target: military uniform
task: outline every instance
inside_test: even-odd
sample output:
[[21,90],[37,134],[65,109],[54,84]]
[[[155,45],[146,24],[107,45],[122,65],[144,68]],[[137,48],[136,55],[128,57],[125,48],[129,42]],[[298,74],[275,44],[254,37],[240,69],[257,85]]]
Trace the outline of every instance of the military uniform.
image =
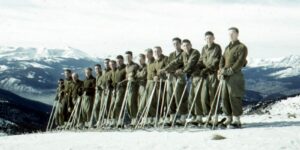
[[200,62],[203,67],[203,68],[201,72],[202,84],[200,88],[199,92],[201,99],[201,106],[203,111],[203,115],[208,115],[209,112],[211,108],[211,105],[214,99],[216,92],[218,84],[217,74],[219,67],[220,60],[222,55],[222,51],[220,46],[218,44],[214,43],[210,46],[206,45],[202,48],[201,58],[200,56]]
[[71,88],[71,92],[72,102],[75,107],[76,103],[78,103],[77,113],[75,114],[74,115],[74,120],[78,120],[78,116],[80,119],[79,115],[80,116],[79,112],[80,113],[79,109],[80,111],[81,98],[83,97],[81,97],[83,93],[83,81],[82,81],[78,79],[76,82],[73,81],[70,87]]
[[[156,117],[157,107],[158,104],[160,109],[161,105],[165,105],[160,103],[162,103],[163,93],[164,86],[164,82],[166,79],[166,78],[165,74],[161,74],[160,72],[168,63],[168,57],[162,54],[160,58],[156,60],[155,61],[155,66],[154,64],[155,72],[155,76],[159,78],[156,79],[158,79],[157,84],[155,88],[156,88],[153,99],[151,103],[150,109],[149,112],[150,117]],[[159,88],[160,90],[160,98],[159,95]],[[159,82],[162,81],[161,83]],[[161,84],[161,89],[160,87]],[[160,112],[159,110],[158,112]],[[160,114],[159,115],[160,117]]]
[[138,92],[139,86],[137,78],[137,73],[139,68],[138,64],[132,62],[126,65],[126,77],[128,81],[127,86],[128,87],[127,92],[127,96],[126,98],[128,102],[128,111],[131,118],[131,124],[134,125],[136,124],[136,119],[138,108]]
[[142,99],[144,98],[146,91],[145,93],[146,88],[147,78],[147,65],[145,64],[141,66],[140,66],[136,76],[138,81],[139,86],[138,97],[138,108],[139,110],[142,104]]
[[124,64],[120,65],[122,66],[118,66],[116,70],[111,70],[110,75],[110,76],[114,90],[113,95],[111,101],[112,99],[112,106],[109,107],[111,107],[113,111],[111,112],[113,116],[112,115],[113,119],[118,119],[118,117],[119,117],[126,90],[127,81],[126,80],[126,65]]
[[246,58],[248,53],[247,47],[242,43],[239,41],[234,41],[236,42],[231,42],[226,48],[224,53],[221,59],[220,63],[221,73],[224,77],[224,84],[222,87],[222,95],[221,95],[223,111],[227,117],[228,115],[229,117],[229,121],[231,116],[238,117],[243,114],[242,105],[242,101],[245,91],[245,83],[243,74],[241,70],[245,66],[247,62]]
[[83,96],[81,106],[81,114],[82,118],[81,122],[89,122],[91,117],[92,108],[93,106],[95,93],[96,79],[91,75],[90,77],[86,77],[86,78],[83,82]]
[[68,78],[64,80],[64,89],[63,91],[64,95],[62,101],[60,101],[58,110],[59,111],[58,113],[61,118],[60,120],[62,120],[64,122],[68,121],[69,118],[73,107],[72,99],[71,94],[71,90],[72,78]]
[[[200,94],[197,94],[197,97],[196,94],[197,90],[197,86],[200,82],[200,73],[201,69],[198,63],[200,58],[200,54],[198,50],[194,50],[194,48],[190,54],[184,53],[184,61],[186,65],[185,69],[184,69],[188,76],[191,75],[192,79],[192,83],[191,84],[189,98],[188,96],[189,109],[192,109],[192,115],[196,115],[198,116],[203,114],[202,111],[200,100]],[[191,108],[192,103],[195,98],[195,103],[193,108]]]
[[[147,67],[147,77],[146,90],[143,92],[145,92],[143,98],[142,98],[139,110],[140,113],[139,116],[141,113],[145,108],[147,104],[150,100],[149,98],[151,97],[152,91],[154,87],[155,83],[153,80],[154,76],[156,75],[155,64],[155,60],[152,56],[152,59],[148,60]],[[148,122],[151,122],[150,118],[148,118]],[[149,115],[149,113],[147,117],[151,116]]]
[[[171,122],[173,119],[174,115],[176,112],[176,108],[178,107],[180,99],[181,99],[186,82],[185,79],[184,74],[175,74],[176,70],[180,69],[184,69],[184,67],[183,63],[177,64],[179,63],[172,63],[173,61],[178,62],[178,59],[182,61],[182,58],[183,50],[181,50],[178,52],[176,51],[171,53],[168,60],[169,64],[163,69],[166,70],[168,72],[167,77],[168,75],[167,90],[167,104],[169,105],[172,100],[172,102],[170,106]],[[188,112],[187,103],[188,105],[187,98],[187,94],[185,94],[182,101],[181,105],[179,108],[179,114],[187,114]],[[176,89],[175,90],[176,82],[178,80]],[[175,94],[174,95],[173,99],[171,99],[173,94]]]
[[[199,105],[200,98],[198,93],[195,104],[193,108],[191,108],[192,103],[195,96],[197,86],[200,81],[200,69],[201,69],[199,65],[200,54],[198,50],[194,49],[192,49],[191,48],[190,53],[184,52],[182,53],[182,57],[178,59],[176,59],[170,63],[170,66],[182,65],[184,66],[183,69],[182,73],[185,74],[187,79],[189,80],[191,76],[192,80],[192,82],[190,88],[190,90],[188,98],[188,108],[193,110],[192,113],[192,115],[202,114],[201,113],[200,107],[195,107],[196,104],[197,106],[197,100]],[[183,123],[185,120],[186,115],[182,115],[182,118],[180,119]]]
[[[92,116],[92,122],[91,120],[92,125],[98,120],[100,111],[101,103],[101,98],[103,90],[101,86],[103,81],[102,80],[103,76],[102,76],[102,72],[100,72],[100,73],[96,75],[96,87],[95,98],[93,106],[92,114],[91,118]],[[105,73],[105,72],[103,73],[104,75]]]
[[56,100],[58,104],[57,103],[57,107],[55,111],[55,115],[54,116],[56,125],[60,126],[64,124],[63,106],[62,103],[63,105],[62,101],[63,102],[65,94],[64,91],[64,85],[59,85],[59,87],[57,89],[55,100]]

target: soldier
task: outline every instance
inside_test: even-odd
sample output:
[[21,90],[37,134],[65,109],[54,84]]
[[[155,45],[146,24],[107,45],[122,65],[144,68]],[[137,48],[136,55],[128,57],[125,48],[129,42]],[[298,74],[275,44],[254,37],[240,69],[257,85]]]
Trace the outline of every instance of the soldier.
[[71,93],[73,105],[76,106],[77,104],[77,110],[72,110],[76,112],[76,114],[74,114],[74,118],[73,118],[77,123],[78,118],[81,118],[79,117],[80,115],[80,111],[81,97],[83,93],[83,81],[79,80],[79,77],[77,73],[73,73],[72,76],[72,83],[70,89],[71,87]]
[[71,94],[72,77],[72,71],[68,69],[67,68],[64,72],[65,77],[64,84],[64,91],[65,95],[63,100],[62,103],[62,113],[64,114],[63,118],[64,122],[68,121],[69,118],[72,111],[73,106]]
[[139,54],[139,69],[136,76],[137,76],[137,79],[139,84],[138,105],[138,109],[140,109],[142,102],[141,102],[144,96],[145,96],[144,92],[145,94],[147,79],[147,71],[146,56],[143,54]]
[[[127,81],[126,80],[126,66],[124,63],[124,59],[122,55],[118,55],[117,58],[117,67],[115,70],[113,66],[112,65],[111,71],[110,78],[111,76],[112,85],[114,89],[112,100],[112,106],[109,106],[112,108],[112,112],[111,113],[113,116],[112,123],[111,121],[111,126],[113,126],[115,125],[117,120],[119,117],[121,111],[122,105],[124,98],[126,90]],[[117,125],[121,125],[123,124],[119,124]]]
[[160,46],[156,46],[153,50],[154,50],[155,64],[155,75],[153,78],[154,82],[157,82],[157,84],[154,98],[152,101],[150,109],[149,114],[151,117],[156,117],[158,118],[155,118],[153,123],[159,121],[155,119],[160,119],[157,117],[161,116],[160,114],[156,114],[161,112],[156,108],[164,107],[166,105],[162,104],[163,92],[164,86],[164,82],[166,79],[166,75],[160,72],[168,63],[168,57],[163,54],[162,53],[162,49]]
[[92,73],[92,68],[86,68],[85,70],[85,74],[86,78],[83,82],[83,96],[81,106],[81,114],[82,118],[81,122],[84,123],[86,123],[90,121],[92,109],[94,101],[95,92],[96,80],[93,76]]
[[[215,96],[218,84],[217,73],[217,72],[219,68],[219,64],[222,54],[221,46],[213,42],[215,38],[214,35],[211,31],[207,31],[205,34],[205,38],[206,44],[202,49],[202,51],[200,59],[200,65],[202,66],[203,70],[201,71],[200,76],[202,79],[202,84],[198,94],[200,94],[201,100],[201,104],[203,111],[203,116],[208,115],[209,111],[210,113],[211,106]],[[202,116],[197,117],[201,119]],[[211,112],[214,112],[213,108]],[[206,119],[210,120],[210,117]],[[200,119],[200,123],[202,123]]]
[[[145,109],[148,102],[149,101],[151,101],[151,96],[155,83],[153,79],[156,74],[155,65],[155,58],[153,56],[153,50],[149,48],[150,49],[146,49],[147,67],[147,80],[145,92],[143,98],[142,98],[139,110],[140,114],[139,115],[143,114],[141,112]],[[152,123],[152,119],[149,114],[144,117],[147,117],[146,124],[149,125]],[[141,117],[143,117],[142,115]]]
[[[102,90],[102,93],[100,99],[101,100],[100,109],[103,108],[104,108],[105,103],[106,99],[109,99],[110,102],[111,92],[111,88],[110,90],[111,85],[110,84],[112,83],[109,83],[109,77],[110,71],[111,69],[109,63],[110,65],[110,59],[106,58],[104,61],[104,68],[101,78],[100,82],[97,82],[98,86],[100,86],[101,87],[97,87]],[[100,124],[99,120],[98,120],[100,116],[98,116],[103,114],[98,113],[100,114],[96,114],[98,115],[97,124],[98,125]],[[106,113],[106,110],[100,110],[100,112]]]
[[[103,89],[107,88],[106,87],[106,83],[108,82],[106,82],[108,79],[109,72],[111,69],[109,63],[110,63],[110,59],[106,58],[104,61],[104,68],[101,79],[100,82],[101,80],[100,84],[101,82],[100,87]],[[105,91],[104,94],[105,96]]]
[[91,124],[89,125],[93,126],[98,119],[100,111],[100,107],[102,92],[103,90],[101,86],[102,82],[102,76],[103,78],[102,73],[101,66],[100,64],[96,64],[94,67],[96,75],[96,90],[94,104],[92,112],[92,117]]
[[[200,79],[199,74],[200,76],[200,69],[198,63],[200,56],[200,54],[198,50],[192,48],[192,44],[191,43],[188,39],[184,39],[182,42],[182,48],[184,51],[182,54],[182,58],[173,60],[174,61],[170,62],[169,66],[179,66],[181,65],[185,66],[181,69],[178,69],[175,73],[179,75],[184,74],[188,81],[192,76],[192,83],[190,88],[190,92],[188,98],[188,103],[189,109],[192,109],[192,113],[193,115],[198,114],[202,114],[200,109],[197,107],[191,108],[191,105],[195,96],[196,89],[198,82],[199,84]],[[180,124],[184,124],[186,120],[187,115],[181,115],[181,119],[177,122]],[[199,94],[196,98],[198,106],[199,106],[200,96],[199,98]],[[197,121],[201,119],[202,121],[202,118],[196,118],[196,120],[193,116],[193,121]]]
[[64,120],[63,115],[61,110],[62,104],[62,102],[64,98],[64,81],[63,79],[59,79],[58,82],[58,86],[55,99],[57,102],[55,103],[59,103],[55,106],[58,108],[55,108],[55,112],[54,117],[55,121],[55,125],[60,126],[62,126],[64,124]]
[[[200,54],[198,50],[193,49],[190,41],[188,40],[184,40],[183,42],[183,46],[182,46],[185,52],[183,56],[183,61],[185,62],[185,66],[183,72],[186,74],[187,78],[188,78],[192,77],[192,81],[190,89],[190,93],[188,98],[189,104],[189,109],[192,109],[192,114],[195,115],[197,116],[195,117],[196,116],[191,117],[194,119],[191,122],[202,124],[203,123],[202,119],[202,115],[203,113],[201,108],[200,97],[200,93],[199,95],[198,93],[196,97],[197,87],[198,83],[200,83],[200,69],[198,62],[200,58]],[[192,103],[195,98],[195,103],[193,108],[191,108]]]
[[223,76],[224,80],[223,79],[224,84],[222,87],[222,95],[221,95],[223,102],[222,107],[223,105],[223,111],[226,115],[226,119],[224,125],[228,127],[241,127],[240,117],[243,113],[242,106],[242,101],[245,91],[245,83],[243,74],[241,70],[245,66],[247,62],[246,58],[248,53],[247,47],[242,43],[238,40],[239,32],[238,28],[232,26],[229,30],[230,41],[229,45],[225,49],[225,51],[221,59],[220,63],[220,67],[219,76]]
[[[167,124],[172,122],[174,118],[176,112],[176,108],[180,109],[179,110],[179,114],[182,115],[186,115],[188,112],[188,107],[187,94],[183,93],[184,88],[186,83],[185,81],[185,77],[183,73],[178,74],[179,71],[180,73],[183,68],[183,62],[182,64],[172,63],[174,61],[180,61],[180,59],[182,59],[183,50],[181,48],[181,39],[177,37],[172,39],[173,44],[175,51],[169,54],[168,60],[169,64],[162,70],[162,72],[166,72],[168,77],[167,88],[167,104],[169,105],[172,100],[172,102],[170,106],[170,119],[167,119],[166,122]],[[181,106],[178,106],[181,98],[183,94],[185,94],[182,100]],[[174,95],[172,99],[172,97],[173,93]]]
[[127,55],[125,57],[127,62],[126,69],[126,77],[128,81],[127,90],[127,94],[125,98],[127,98],[128,104],[128,111],[131,118],[131,126],[135,126],[137,122],[136,118],[138,109],[138,95],[139,85],[137,79],[137,74],[139,67],[132,59],[133,59],[132,53],[131,51],[127,51],[125,54]]

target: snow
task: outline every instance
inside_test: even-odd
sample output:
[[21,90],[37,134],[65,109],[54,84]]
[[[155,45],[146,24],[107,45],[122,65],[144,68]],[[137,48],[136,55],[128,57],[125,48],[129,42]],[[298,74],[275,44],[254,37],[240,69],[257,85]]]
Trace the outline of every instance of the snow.
[[[1,46],[0,49],[0,58],[10,60],[10,61],[17,60],[44,60],[48,62],[55,61],[55,62],[61,60],[60,58],[66,58],[83,59],[87,59],[96,60],[96,57],[91,56],[88,54],[78,49],[70,47],[58,48],[48,48],[42,47],[38,48],[28,47],[9,47]],[[38,67],[41,65],[37,64],[32,64],[34,65],[38,65]]]
[[13,92],[17,92],[15,91],[26,93],[33,93],[37,94],[38,93],[42,93],[38,90],[33,88],[34,87],[28,86],[26,85],[21,83],[21,80],[13,77],[7,77],[0,81],[0,87]]
[[264,109],[267,110],[268,110],[269,113],[273,115],[282,114],[296,114],[300,115],[300,98],[298,97],[292,97],[294,98],[289,98],[285,100],[280,101]]
[[282,70],[276,72],[271,74],[271,76],[274,76],[278,78],[283,78],[297,76],[300,74],[300,56],[296,55],[289,55],[291,56],[276,58],[263,59],[259,58],[249,58],[247,66],[250,67],[255,67],[274,68],[281,68]]
[[28,72],[27,77],[29,79],[33,79],[35,75],[35,72]]
[[[8,126],[6,125],[13,125],[15,124],[7,120],[0,118],[0,126],[1,128],[0,133],[0,137],[3,136],[7,136],[7,133],[3,132],[2,129],[6,127]],[[0,100],[0,106],[1,104],[2,103],[7,103],[7,101]]]
[[[105,149],[109,149],[154,150],[158,150],[162,149],[167,150],[182,150],[207,149],[216,150],[223,149],[242,150],[247,149],[251,150],[270,149],[275,150],[280,149],[299,150],[300,146],[300,134],[298,134],[300,129],[300,119],[288,119],[273,123],[274,119],[268,119],[268,116],[246,116],[243,118],[248,127],[241,129],[236,129],[220,130],[190,129],[190,131],[183,131],[179,129],[171,131],[153,131],[151,132],[143,131],[125,132],[127,131],[111,132],[98,132],[94,131],[84,132],[74,132],[44,133],[14,136],[0,137],[1,149],[6,150],[12,149],[49,150],[57,149],[68,150],[70,149],[75,150],[84,149],[88,150]],[[221,140],[212,140],[213,135],[222,135],[227,139]],[[288,122],[286,126],[280,122]]]
[[9,67],[5,65],[0,65],[0,72],[1,72],[5,71],[9,69]]
[[[293,150],[300,150],[300,114],[299,110],[300,104],[300,97],[294,97],[274,104],[265,109],[271,112],[261,115],[246,115],[242,116],[243,128],[241,129],[211,130],[205,129],[190,129],[184,130],[180,129],[164,130],[153,130],[149,131],[143,130],[137,130],[132,132],[128,130],[116,131],[102,131],[98,130],[90,131],[68,131],[44,133],[40,133],[12,136],[6,136],[0,137],[1,150],[19,149],[26,150],[51,150],[55,149],[68,150],[81,150],[79,149],[91,150],[108,149],[112,150],[116,149],[145,150],[158,150],[162,149],[167,150],[188,150],[203,149],[218,150],[222,149],[241,150],[280,150],[284,149]],[[212,137],[216,135],[220,135],[226,138],[222,140],[213,140]],[[295,113],[296,118],[290,118],[286,113]]]
[[22,64],[28,67],[29,66],[36,68],[47,69],[51,68],[51,67],[44,65],[41,64],[36,62],[22,62]]

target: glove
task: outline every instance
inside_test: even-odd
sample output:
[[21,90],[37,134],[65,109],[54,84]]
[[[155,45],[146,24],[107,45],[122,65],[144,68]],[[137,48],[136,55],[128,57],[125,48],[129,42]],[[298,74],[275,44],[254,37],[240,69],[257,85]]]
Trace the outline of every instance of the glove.
[[233,68],[223,68],[222,70],[221,68],[220,74],[226,76],[230,76],[234,74],[233,70],[231,69]]
[[122,81],[118,83],[117,84],[116,88],[120,88],[121,87],[126,86],[127,81],[126,83],[126,81]]
[[208,76],[209,70],[210,69],[207,68],[203,69],[200,73],[200,77],[205,78]]
[[159,75],[163,75],[166,74],[166,70],[165,69],[161,69],[159,72]]

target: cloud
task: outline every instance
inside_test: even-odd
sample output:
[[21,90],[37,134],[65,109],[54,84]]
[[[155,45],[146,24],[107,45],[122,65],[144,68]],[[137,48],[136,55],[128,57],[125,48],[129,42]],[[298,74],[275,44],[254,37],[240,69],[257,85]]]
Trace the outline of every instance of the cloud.
[[163,1],[153,0],[155,1],[119,0],[114,1],[102,0],[66,0],[62,1],[56,0],[25,0],[20,2],[17,0],[8,1],[0,0],[0,45],[60,47],[70,46],[82,49],[92,54],[102,57],[109,55],[121,54],[126,50],[131,50],[140,53],[146,48],[161,45],[164,49],[165,53],[169,53],[172,50],[171,39],[176,36],[183,38],[188,38],[192,41],[195,48],[200,49],[205,44],[203,40],[203,33],[208,30],[212,30],[216,36],[216,41],[225,47],[228,42],[227,33],[227,28],[231,26],[236,26],[240,28],[241,32],[240,39],[248,46],[251,57],[275,57],[292,54],[300,54],[298,41],[300,34],[300,16],[299,1],[266,1],[262,2],[257,0],[249,2],[245,0],[220,2],[219,0],[199,2],[195,0],[177,1]]

